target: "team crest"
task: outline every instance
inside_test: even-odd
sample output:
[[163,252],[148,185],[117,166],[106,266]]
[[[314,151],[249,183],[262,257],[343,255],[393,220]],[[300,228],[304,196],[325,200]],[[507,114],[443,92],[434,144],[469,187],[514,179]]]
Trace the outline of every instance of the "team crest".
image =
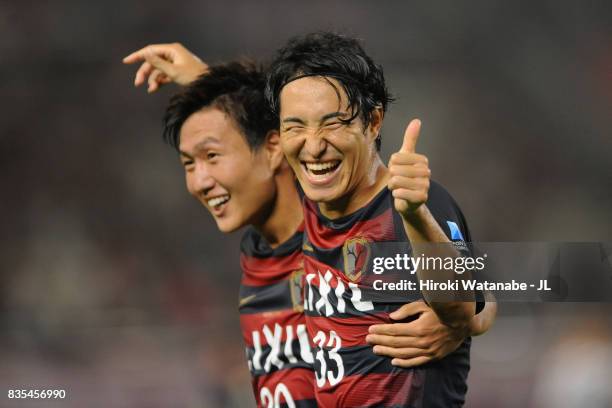
[[356,237],[346,240],[343,246],[344,270],[345,275],[353,282],[357,282],[365,271],[370,257],[371,250],[369,241],[363,237]]
[[289,279],[289,282],[291,298],[294,311],[299,312],[303,312],[304,306],[303,297],[304,269],[294,270]]

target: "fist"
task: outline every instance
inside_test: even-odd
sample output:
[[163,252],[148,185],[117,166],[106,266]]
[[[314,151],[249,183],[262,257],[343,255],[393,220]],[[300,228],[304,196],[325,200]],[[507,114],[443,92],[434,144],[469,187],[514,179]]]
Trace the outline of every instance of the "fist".
[[394,205],[396,210],[405,218],[417,210],[421,205],[427,201],[430,182],[431,172],[428,166],[428,160],[426,156],[416,153],[415,150],[420,131],[421,123],[418,119],[414,119],[408,125],[405,132],[402,146],[399,150],[391,156],[388,167],[390,172],[390,177],[388,183],[388,187],[391,191],[394,198]]

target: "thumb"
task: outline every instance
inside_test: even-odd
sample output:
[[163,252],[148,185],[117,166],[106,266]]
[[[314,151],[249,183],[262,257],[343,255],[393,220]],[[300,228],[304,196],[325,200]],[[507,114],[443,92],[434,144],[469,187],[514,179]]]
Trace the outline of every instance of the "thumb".
[[418,119],[413,119],[408,125],[405,131],[403,143],[399,151],[403,152],[414,153],[419,136],[421,125],[421,121]]
[[389,317],[394,320],[402,320],[414,315],[421,313],[425,310],[426,307],[424,303],[420,301],[415,301],[410,303],[405,304],[395,311],[389,314]]
[[175,69],[174,64],[152,52],[146,52],[145,57],[146,61],[150,63],[154,67],[158,69],[163,73],[172,78],[175,73]]

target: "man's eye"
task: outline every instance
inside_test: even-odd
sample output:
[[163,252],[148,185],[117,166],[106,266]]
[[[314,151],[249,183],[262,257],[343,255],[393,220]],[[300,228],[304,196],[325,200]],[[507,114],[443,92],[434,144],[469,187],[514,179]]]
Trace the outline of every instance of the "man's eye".
[[344,124],[341,122],[332,122],[324,125],[324,128],[329,130],[333,130],[338,128],[342,126]]
[[191,168],[193,165],[194,164],[193,161],[189,160],[191,161],[186,161],[182,162],[183,167],[186,169]]
[[209,160],[211,160],[217,157],[218,155],[217,153],[213,152],[209,152],[206,154],[206,158]]
[[298,131],[304,128],[300,126],[291,126],[284,129],[285,132],[293,132]]

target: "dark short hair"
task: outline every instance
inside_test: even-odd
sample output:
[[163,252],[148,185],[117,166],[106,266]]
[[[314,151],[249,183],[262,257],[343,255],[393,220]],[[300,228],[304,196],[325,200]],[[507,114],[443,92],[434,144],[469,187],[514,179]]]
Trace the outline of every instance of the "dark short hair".
[[268,132],[278,129],[278,118],[273,113],[266,102],[264,93],[265,89],[265,72],[263,68],[247,61],[242,61],[218,65],[210,67],[209,71],[171,98],[163,119],[164,129],[163,136],[165,141],[178,150],[180,142],[180,131],[185,121],[193,114],[206,107],[212,106],[220,109],[229,115],[238,125],[251,149],[255,150],[262,145]]
[[[327,32],[318,32],[292,38],[284,47],[277,51],[276,56],[268,72],[266,91],[266,98],[273,112],[278,115],[280,108],[280,93],[286,84],[296,79],[307,76],[322,76],[336,79],[342,86],[348,97],[348,106],[351,110],[351,117],[343,121],[348,123],[360,116],[366,127],[370,122],[374,108],[381,107],[384,113],[392,99],[386,87],[382,67],[376,64],[365,52],[358,40],[340,35]],[[376,148],[380,150],[380,138],[376,138]]]

